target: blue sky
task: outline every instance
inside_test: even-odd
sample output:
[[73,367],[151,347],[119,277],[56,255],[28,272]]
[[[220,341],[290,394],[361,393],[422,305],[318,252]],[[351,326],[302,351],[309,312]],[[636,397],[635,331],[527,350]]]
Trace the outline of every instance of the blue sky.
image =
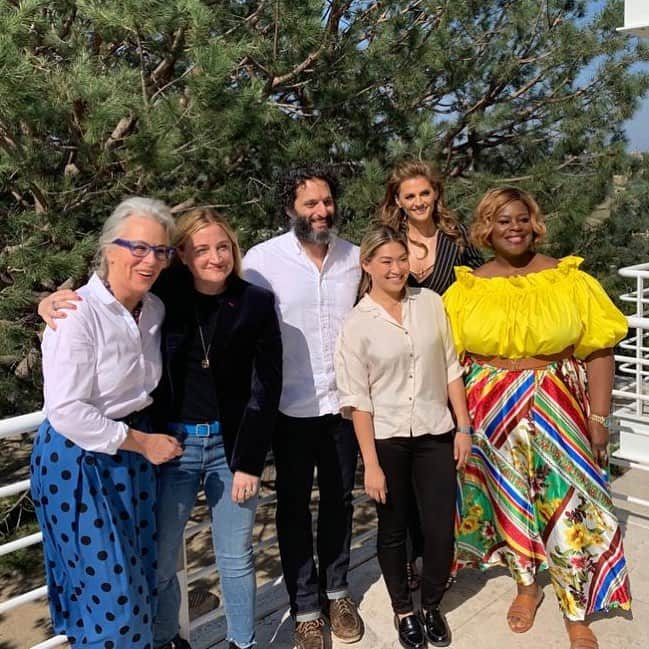
[[640,108],[631,120],[627,123],[625,128],[629,142],[628,147],[629,151],[649,151],[649,98],[646,96]]
[[[632,119],[626,123],[625,128],[628,140],[628,151],[649,151],[649,96],[645,96],[638,110]],[[592,15],[599,11],[607,1],[605,0],[591,0],[588,2],[587,15]],[[649,71],[649,65],[638,66],[638,69]]]

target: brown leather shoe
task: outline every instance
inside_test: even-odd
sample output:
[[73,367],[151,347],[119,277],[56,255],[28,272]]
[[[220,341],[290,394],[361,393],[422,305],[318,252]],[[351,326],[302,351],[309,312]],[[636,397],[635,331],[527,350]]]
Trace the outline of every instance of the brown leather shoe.
[[327,649],[328,645],[327,638],[325,631],[325,625],[323,617],[318,619],[301,622],[296,622],[294,635],[295,649]]
[[358,612],[356,605],[350,597],[343,597],[332,600],[328,600],[328,615],[333,635],[342,642],[347,643],[357,642],[362,637],[364,630],[363,622]]

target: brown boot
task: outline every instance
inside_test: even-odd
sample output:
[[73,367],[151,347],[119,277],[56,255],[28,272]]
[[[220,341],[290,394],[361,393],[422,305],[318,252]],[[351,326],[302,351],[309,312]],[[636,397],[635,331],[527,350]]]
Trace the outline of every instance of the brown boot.
[[350,597],[344,597],[332,600],[328,600],[328,614],[333,635],[342,642],[347,643],[352,643],[361,639],[364,631],[364,627],[363,622],[358,612],[356,605]]
[[295,649],[327,649],[328,645],[324,626],[325,626],[323,617],[318,619],[300,622],[296,622],[294,635]]

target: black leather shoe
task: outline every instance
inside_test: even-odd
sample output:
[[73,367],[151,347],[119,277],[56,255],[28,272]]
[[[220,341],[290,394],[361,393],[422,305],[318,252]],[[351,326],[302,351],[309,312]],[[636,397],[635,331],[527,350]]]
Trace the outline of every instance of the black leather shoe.
[[395,615],[394,620],[395,627],[398,632],[398,638],[401,645],[405,649],[424,649],[426,646],[426,640],[420,619],[417,615],[413,613],[399,620],[399,616]]
[[449,645],[451,641],[451,636],[449,628],[445,618],[438,606],[425,612],[424,617],[424,629],[429,642],[436,647],[445,647]]

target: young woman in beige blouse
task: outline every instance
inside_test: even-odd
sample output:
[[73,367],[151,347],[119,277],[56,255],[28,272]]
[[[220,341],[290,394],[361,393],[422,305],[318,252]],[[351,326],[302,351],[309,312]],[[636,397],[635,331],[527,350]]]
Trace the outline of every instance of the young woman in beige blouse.
[[[453,528],[456,493],[456,470],[463,467],[471,451],[471,431],[462,377],[441,298],[427,289],[406,287],[409,270],[407,241],[404,235],[387,226],[371,228],[361,243],[360,256],[363,273],[359,290],[359,302],[346,320],[338,340],[336,355],[336,376],[342,413],[352,419],[364,463],[366,492],[376,503],[378,519],[377,556],[390,596],[400,643],[408,649],[419,649],[429,642],[437,647],[450,644],[450,633],[439,607],[449,575],[453,554]],[[406,537],[409,504],[414,494],[421,517],[424,539],[422,586],[422,616],[415,614],[406,571]],[[455,415],[455,421],[448,407],[449,400]]]

